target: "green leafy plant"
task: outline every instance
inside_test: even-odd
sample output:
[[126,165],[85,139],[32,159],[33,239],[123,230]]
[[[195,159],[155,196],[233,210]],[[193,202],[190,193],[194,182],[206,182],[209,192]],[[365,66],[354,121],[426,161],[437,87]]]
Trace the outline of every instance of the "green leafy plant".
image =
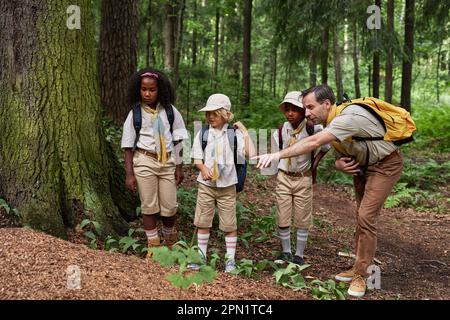
[[[163,266],[165,267],[172,266],[176,264],[180,266],[178,272],[168,274],[166,278],[172,285],[181,289],[186,289],[193,285],[200,285],[206,282],[211,283],[217,275],[217,273],[214,268],[218,258],[217,254],[213,260],[212,265],[206,265],[203,260],[197,246],[189,246],[185,241],[178,241],[171,251],[168,247],[158,247],[150,249],[153,254],[152,258]],[[200,270],[195,272],[192,271],[187,268],[188,263],[195,263],[200,266]]]
[[311,265],[306,264],[301,266],[296,264],[290,263],[286,268],[280,268],[274,272],[274,276],[277,284],[280,284],[285,287],[293,289],[295,291],[301,290],[307,287],[305,280],[300,273]]
[[97,249],[97,237],[101,235],[102,234],[102,230],[101,226],[98,222],[90,220],[91,219],[85,219],[81,222],[80,227],[81,230],[87,229],[87,230],[84,234],[86,237],[90,239],[90,242],[89,247],[93,249]]
[[336,299],[341,300],[345,300],[345,294],[346,287],[345,283],[341,282],[340,281],[338,285],[334,280],[330,279],[323,281],[316,279],[310,282],[310,288],[312,296],[316,299],[323,300],[332,300]]
[[21,219],[21,215],[18,209],[16,208],[11,208],[8,203],[4,199],[0,198],[0,208],[3,208],[8,216],[11,217],[15,219]]
[[409,201],[413,198],[414,192],[415,194],[418,190],[414,188],[409,188],[407,187],[407,183],[399,183],[394,187],[393,192],[393,194],[388,197],[385,202],[384,205],[385,208],[393,208],[399,206],[402,202],[403,201]]
[[236,269],[231,272],[231,274],[237,275],[241,275],[245,276],[249,278],[257,278],[258,276],[257,272],[264,270],[269,267],[273,269],[277,268],[276,267],[275,263],[266,259],[259,261],[255,264],[253,260],[247,259],[241,259],[236,265]]

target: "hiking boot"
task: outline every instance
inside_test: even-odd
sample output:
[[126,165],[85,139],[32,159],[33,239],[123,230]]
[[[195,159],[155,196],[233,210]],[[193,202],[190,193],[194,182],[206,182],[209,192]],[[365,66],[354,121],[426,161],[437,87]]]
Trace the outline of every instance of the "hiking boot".
[[355,297],[363,297],[365,293],[366,289],[366,281],[364,277],[358,274],[355,274],[348,290],[348,294]]
[[187,266],[188,269],[193,271],[197,271],[200,270],[201,265],[206,265],[207,263],[206,259],[202,258],[203,264],[192,263],[188,263]]
[[355,275],[355,269],[353,266],[351,269],[340,273],[335,276],[335,279],[339,281],[347,282],[351,282],[353,278]]
[[152,258],[153,254],[150,250],[151,248],[155,247],[159,247],[161,244],[159,235],[158,237],[150,239],[148,239],[148,247],[149,251],[147,251],[147,258]]
[[174,228],[172,232],[172,233],[163,235],[164,239],[163,245],[169,247],[167,248],[172,249],[173,245],[175,245],[176,242],[178,242],[178,234],[176,230]]
[[292,261],[292,253],[288,252],[282,252],[277,258],[274,262],[277,264],[283,264],[288,263]]
[[301,257],[297,255],[295,255],[292,260],[293,263],[298,265],[300,266],[304,264],[304,259]]
[[235,260],[228,260],[226,263],[225,268],[225,272],[228,273],[229,273],[236,269]]

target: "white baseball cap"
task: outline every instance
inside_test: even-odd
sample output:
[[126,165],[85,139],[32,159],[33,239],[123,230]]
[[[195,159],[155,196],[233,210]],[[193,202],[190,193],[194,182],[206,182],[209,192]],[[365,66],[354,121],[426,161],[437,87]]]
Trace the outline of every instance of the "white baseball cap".
[[217,110],[223,108],[229,111],[231,110],[231,104],[230,99],[226,95],[218,93],[214,94],[212,94],[208,99],[205,107],[198,111],[201,111],[199,112],[212,111]]
[[285,103],[289,103],[296,106],[300,108],[304,108],[303,104],[302,103],[302,92],[300,91],[292,91],[287,93],[282,102],[279,106],[280,111],[285,112]]

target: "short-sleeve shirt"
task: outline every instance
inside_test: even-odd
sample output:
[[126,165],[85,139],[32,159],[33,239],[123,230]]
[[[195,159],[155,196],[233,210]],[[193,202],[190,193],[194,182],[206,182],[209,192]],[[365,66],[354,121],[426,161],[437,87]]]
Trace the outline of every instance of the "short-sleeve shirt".
[[341,154],[336,150],[337,157],[343,155],[350,156],[354,156],[360,165],[366,164],[366,160],[367,148],[369,152],[369,158],[368,165],[371,165],[381,160],[386,156],[390,154],[398,148],[393,142],[380,140],[370,141],[345,141],[350,137],[356,136],[365,138],[372,137],[383,137],[386,132],[382,124],[369,112],[363,108],[357,105],[350,105],[343,110],[342,113],[335,117],[324,130],[329,132],[335,136],[340,143],[346,154]]
[[[166,143],[166,148],[167,152],[173,151],[173,141],[183,140],[188,138],[188,134],[182,117],[179,111],[173,106],[174,117],[173,130],[172,135],[170,132],[170,126],[165,109],[158,103],[158,117],[160,117],[164,126],[164,135]],[[139,136],[139,139],[136,147],[156,153],[156,147],[153,129],[153,119],[150,113],[146,112],[142,108],[141,112],[142,116],[142,125]],[[134,146],[136,136],[136,132],[133,125],[133,112],[131,109],[123,126],[123,133],[121,143],[121,148],[133,148]]]
[[[291,172],[304,172],[311,168],[311,154],[307,153],[296,157],[291,157],[291,164],[288,170],[288,159],[281,159],[278,165],[278,169]],[[291,132],[295,130],[290,122],[284,122],[282,129],[282,135],[283,149],[288,148]],[[299,133],[294,136],[297,142],[305,138],[310,137],[305,126]],[[279,136],[278,130],[273,133],[273,138],[279,149]],[[323,130],[323,125],[314,125],[314,134],[315,134]],[[320,151],[327,152],[331,147],[328,143],[320,147]]]
[[[203,153],[200,136],[201,130],[197,133],[194,139],[191,157],[197,160],[203,160],[206,167],[212,169],[214,165],[214,160],[216,159],[219,165],[220,176],[216,181],[204,180],[200,172],[197,180],[198,182],[211,187],[227,187],[235,184],[238,182],[234,159],[234,155],[228,136],[227,130],[229,126],[227,123],[222,129],[218,130],[209,126],[207,144]],[[239,156],[244,157],[244,138],[242,132],[239,130],[235,130],[237,141],[237,151]]]

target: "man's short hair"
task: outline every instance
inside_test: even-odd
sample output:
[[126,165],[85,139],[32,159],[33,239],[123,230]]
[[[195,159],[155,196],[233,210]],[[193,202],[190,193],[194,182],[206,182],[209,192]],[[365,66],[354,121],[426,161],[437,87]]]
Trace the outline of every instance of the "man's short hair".
[[323,85],[314,86],[304,91],[303,92],[303,97],[310,93],[315,93],[315,97],[317,101],[317,102],[322,103],[327,99],[329,100],[332,105],[336,103],[336,98],[334,94],[332,89],[327,85],[325,84],[321,84]]

